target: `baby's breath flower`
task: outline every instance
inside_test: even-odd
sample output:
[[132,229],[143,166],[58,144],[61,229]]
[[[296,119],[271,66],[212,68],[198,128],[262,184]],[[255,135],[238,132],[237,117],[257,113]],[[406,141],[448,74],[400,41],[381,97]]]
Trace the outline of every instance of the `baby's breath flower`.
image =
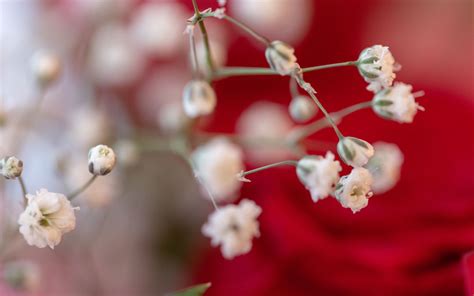
[[345,137],[338,142],[337,149],[339,155],[344,162],[348,165],[355,167],[364,166],[368,161],[374,154],[374,149],[371,144],[363,140],[357,138],[351,137]]
[[217,0],[219,6],[222,7],[226,5],[227,1],[228,0]]
[[297,59],[294,53],[294,49],[289,45],[281,41],[273,41],[267,48],[265,54],[267,61],[272,69],[278,73],[283,76],[292,74],[294,70],[297,66],[296,63]]
[[8,156],[0,160],[0,170],[2,175],[7,179],[14,179],[21,176],[23,169],[23,162],[20,160],[13,156]]
[[32,292],[36,291],[39,287],[41,278],[40,271],[37,265],[31,262],[27,261],[14,261],[5,264],[3,270],[3,279],[13,288],[27,292]]
[[61,62],[58,57],[54,54],[49,52],[41,51],[33,55],[31,62],[31,66],[32,72],[38,84],[42,87],[46,87],[50,85],[57,80],[61,72],[62,67]]
[[228,205],[215,211],[210,215],[207,223],[202,228],[203,234],[211,238],[211,245],[216,246],[221,245],[221,251],[223,256],[227,259],[232,259],[236,256],[247,253],[251,250],[253,237],[257,237],[260,235],[259,226],[257,219],[261,212],[261,208],[252,201],[244,198],[238,205]]
[[374,46],[364,49],[361,53],[358,60],[358,68],[360,73],[368,84],[367,89],[376,93],[382,89],[391,86],[396,75],[394,71],[398,70],[399,66],[395,62],[395,60],[387,46],[375,45]]
[[88,154],[89,172],[94,175],[106,175],[111,172],[115,165],[116,161],[116,157],[114,151],[109,147],[105,145],[99,145],[90,149]]
[[350,208],[354,214],[355,213],[366,207],[368,204],[368,200],[373,194],[371,191],[371,186],[373,181],[372,176],[368,170],[361,167],[356,167],[358,168],[353,168],[350,174],[342,177],[339,182],[336,186],[335,195],[336,198],[341,204],[344,208]]
[[399,180],[400,178],[401,167],[404,159],[403,154],[397,145],[383,142],[374,142],[375,154],[369,161],[365,167],[369,170],[373,177],[372,188],[375,194],[383,193],[393,188]]
[[396,121],[400,123],[411,123],[418,110],[424,110],[424,108],[417,103],[412,92],[412,86],[404,83],[395,83],[394,86],[382,90],[375,95],[373,99],[373,109],[379,116]]
[[339,162],[334,160],[334,154],[330,152],[327,152],[325,157],[319,156],[306,156],[299,160],[297,167],[297,175],[300,180],[311,193],[312,198],[314,202],[325,198],[332,193],[339,178],[339,173],[342,169]]
[[122,140],[117,141],[114,146],[114,149],[117,153],[118,158],[120,159],[120,164],[127,166],[133,165],[137,163],[140,157],[140,154],[139,149],[136,144],[131,140],[122,139]]
[[[214,17],[215,17],[219,19],[223,19],[225,16],[225,11],[226,9],[222,7],[217,9],[214,12]],[[220,6],[224,6],[225,5],[225,1],[223,5]]]
[[63,194],[50,192],[45,189],[40,189],[35,195],[27,194],[26,197],[28,201],[26,208],[19,218],[18,222],[20,226],[19,230],[29,245],[41,248],[48,246],[52,249],[60,243],[62,235],[73,230],[75,227],[76,218],[74,212],[75,208],[72,207],[70,201]]
[[316,114],[317,110],[316,106],[312,100],[306,96],[301,95],[294,97],[290,103],[289,108],[289,112],[292,119],[297,122],[304,122],[312,118]]
[[185,87],[183,93],[183,107],[185,112],[189,117],[194,118],[200,116],[207,115],[213,112],[215,108],[217,101],[215,93],[209,83],[203,80],[191,80]]

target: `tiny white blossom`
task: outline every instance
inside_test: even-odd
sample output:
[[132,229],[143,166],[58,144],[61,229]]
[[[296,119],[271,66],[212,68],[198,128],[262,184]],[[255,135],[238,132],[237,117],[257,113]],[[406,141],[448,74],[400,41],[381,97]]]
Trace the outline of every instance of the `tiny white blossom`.
[[325,198],[334,191],[335,186],[339,180],[339,173],[342,169],[339,162],[334,160],[334,154],[328,151],[325,157],[319,156],[306,156],[299,160],[296,171],[300,181],[305,185],[306,189],[310,191],[313,201],[316,202],[321,199]]
[[127,166],[133,165],[137,163],[140,157],[140,153],[139,149],[135,143],[131,140],[122,139],[122,140],[117,141],[114,146],[114,151],[116,151],[117,156],[120,160],[120,164]]
[[229,205],[222,207],[215,211],[209,216],[208,221],[202,228],[203,235],[211,238],[211,245],[216,246],[221,245],[221,251],[223,256],[227,259],[232,259],[236,256],[247,253],[251,250],[253,237],[260,237],[259,224],[257,219],[261,212],[261,208],[252,201],[245,199],[237,205]]
[[31,66],[32,72],[38,84],[42,87],[46,87],[57,80],[61,72],[62,67],[61,62],[58,57],[54,54],[49,52],[41,51],[34,54],[31,61]]
[[412,92],[412,86],[404,83],[395,83],[394,86],[382,90],[375,95],[373,99],[373,109],[375,113],[384,118],[390,119],[402,123],[411,123],[418,110],[424,111],[424,108],[417,103]]
[[89,172],[94,175],[106,175],[111,172],[115,165],[116,161],[116,157],[114,151],[109,147],[105,145],[97,145],[89,150],[88,156]]
[[227,0],[217,0],[219,6],[222,7],[226,5],[227,4]]
[[387,46],[375,45],[374,46],[364,49],[361,53],[358,60],[358,68],[360,73],[368,84],[367,89],[376,93],[382,89],[391,86],[396,75],[394,71],[398,71],[399,65],[395,63],[395,60]]
[[183,107],[185,112],[189,117],[194,118],[200,116],[207,115],[213,112],[215,108],[217,101],[215,93],[209,83],[203,80],[192,80],[184,87],[183,94]]
[[82,148],[87,149],[92,146],[102,142],[107,142],[111,136],[111,120],[107,113],[100,108],[89,106],[84,106],[74,111],[70,118],[70,139],[73,143]]
[[358,168],[353,168],[350,174],[342,177],[339,182],[336,186],[335,194],[335,198],[339,201],[344,208],[350,208],[354,214],[355,213],[366,207],[368,204],[368,200],[373,194],[371,191],[371,187],[373,180],[372,176],[368,170],[361,167],[356,167]]
[[244,169],[243,160],[243,154],[239,146],[235,145],[225,138],[216,138],[197,148],[193,153],[192,158],[195,163],[198,176],[216,200],[217,201],[224,201],[234,197],[235,193],[241,188],[241,182],[235,176]]
[[27,194],[26,196],[28,203],[24,211],[20,216],[18,222],[20,226],[19,230],[29,245],[41,248],[48,246],[52,249],[60,243],[62,235],[71,231],[75,228],[76,217],[74,211],[77,208],[73,208],[69,200],[64,195],[59,193],[49,192],[45,189],[40,189],[35,195]]
[[403,154],[397,145],[383,142],[374,142],[375,154],[369,161],[365,167],[369,170],[373,177],[372,188],[375,194],[383,193],[393,188],[400,179],[401,166],[402,166],[404,159]]
[[21,176],[23,169],[23,162],[17,158],[13,156],[8,156],[0,160],[0,171],[3,176],[7,179],[14,179],[20,176]]
[[3,279],[13,288],[27,292],[36,292],[40,285],[41,276],[40,271],[37,265],[29,261],[22,261],[15,261],[6,263],[3,268]]
[[[214,17],[218,18],[219,19],[223,19],[225,17],[225,13],[226,9],[224,8],[219,8],[214,11]],[[225,5],[225,3],[222,5],[221,6]]]
[[271,68],[282,76],[292,74],[297,66],[296,61],[298,60],[294,54],[294,49],[289,45],[281,41],[272,41],[266,50],[265,54],[267,61]]
[[316,114],[317,110],[315,103],[307,96],[300,95],[295,97],[294,97],[290,103],[289,108],[289,112],[292,119],[297,122],[304,122],[312,118]]
[[363,140],[357,138],[351,137],[345,137],[338,142],[337,149],[338,153],[341,158],[346,164],[354,167],[363,166],[367,163],[370,158],[374,155],[374,150],[373,146],[369,143]]

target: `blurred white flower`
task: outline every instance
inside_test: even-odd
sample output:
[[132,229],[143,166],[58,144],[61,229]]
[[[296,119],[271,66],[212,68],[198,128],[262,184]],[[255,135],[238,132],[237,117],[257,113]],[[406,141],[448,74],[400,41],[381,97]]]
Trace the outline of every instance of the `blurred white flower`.
[[114,167],[116,162],[116,157],[114,151],[109,147],[105,145],[97,145],[89,150],[88,157],[88,164],[89,172],[94,175],[106,175],[110,173]]
[[375,45],[374,46],[364,49],[361,53],[358,60],[358,68],[360,73],[368,84],[367,89],[376,93],[382,89],[391,86],[396,75],[394,71],[398,71],[399,65],[395,64],[395,60],[387,46]]
[[132,17],[130,28],[131,37],[143,51],[156,57],[169,57],[177,54],[180,50],[184,48],[184,40],[182,36],[184,20],[188,17],[189,13],[186,7],[180,3],[171,1],[156,3],[147,3],[143,4],[136,9]]
[[28,292],[36,292],[40,285],[41,276],[39,268],[37,265],[29,261],[15,261],[6,263],[3,268],[3,279],[13,288]]
[[52,249],[60,243],[62,235],[71,231],[75,228],[76,217],[74,211],[77,208],[73,208],[69,200],[63,194],[50,192],[45,189],[40,189],[35,195],[27,194],[26,197],[28,201],[27,207],[20,216],[18,222],[20,226],[20,232],[23,236],[29,245],[41,248],[48,246]]
[[418,110],[424,110],[424,108],[417,103],[412,92],[412,86],[404,83],[396,82],[393,86],[380,91],[373,97],[373,110],[382,117],[396,121],[400,123],[411,123]]
[[300,95],[293,98],[290,103],[289,108],[289,112],[292,119],[296,122],[304,122],[310,119],[317,113],[317,109],[315,104],[312,99],[307,96]]
[[257,219],[261,212],[261,208],[252,201],[245,199],[237,205],[229,205],[222,207],[215,211],[210,215],[207,223],[202,228],[203,234],[211,238],[211,245],[216,246],[221,245],[221,251],[223,256],[227,259],[232,259],[236,256],[247,253],[251,250],[253,237],[260,237],[259,224]]
[[109,21],[113,19],[122,17],[126,13],[132,9],[133,2],[136,0],[99,0],[101,1],[93,0],[72,0],[73,4],[77,7],[78,12],[84,16],[86,20],[90,21],[101,22]]
[[373,194],[371,191],[371,187],[373,180],[372,176],[368,170],[361,167],[357,167],[353,168],[350,174],[342,177],[341,178],[336,186],[335,194],[335,198],[339,201],[344,208],[350,208],[354,214],[355,213],[366,207],[368,204],[368,200]]
[[157,115],[157,122],[159,127],[161,131],[168,134],[172,134],[177,132],[183,129],[189,121],[189,119],[184,112],[182,103],[177,101],[165,103],[160,106]]
[[339,155],[344,162],[348,165],[355,167],[364,166],[374,154],[374,150],[373,146],[369,143],[363,140],[357,138],[351,137],[345,137],[338,142],[337,149]]
[[297,66],[296,61],[298,60],[294,54],[294,49],[289,45],[281,41],[274,41],[266,48],[265,55],[268,63],[273,70],[277,72],[281,75],[290,75],[294,71]]
[[99,108],[95,107],[82,107],[75,111],[71,118],[71,127],[70,129],[71,141],[83,148],[87,148],[102,142],[107,142],[111,133],[111,124],[108,115]]
[[31,68],[33,76],[37,82],[42,88],[47,87],[53,83],[57,80],[61,72],[62,68],[61,62],[58,57],[54,54],[50,52],[43,51],[39,51],[32,56],[31,63]]
[[7,156],[0,160],[0,171],[3,176],[7,179],[14,179],[21,176],[23,169],[23,162],[17,158],[13,156]]
[[375,154],[369,161],[365,167],[369,170],[373,177],[372,189],[375,194],[381,194],[393,188],[400,179],[401,168],[404,158],[403,154],[397,145],[383,142],[374,142]]
[[185,112],[189,117],[194,118],[200,116],[207,115],[211,114],[216,106],[217,102],[216,95],[213,89],[207,81],[201,80],[192,80],[184,87],[183,94],[183,107]]
[[123,25],[116,23],[111,23],[102,26],[96,31],[91,41],[87,65],[90,73],[97,83],[107,86],[118,86],[127,85],[137,80],[144,68],[145,63],[143,54],[131,39],[126,29]]
[[222,7],[226,5],[227,1],[228,0],[217,0],[219,6]]
[[137,163],[140,157],[140,154],[139,149],[135,143],[131,140],[123,139],[121,139],[114,144],[114,150],[116,153],[118,159],[120,159],[120,164],[127,166],[133,165]]
[[339,180],[339,173],[342,169],[339,162],[334,160],[334,154],[330,152],[327,152],[325,157],[319,156],[306,156],[299,160],[296,171],[300,181],[305,185],[306,189],[310,191],[313,201],[316,202],[321,199],[325,198],[334,191],[335,186]]
[[193,153],[192,158],[196,166],[198,176],[216,200],[217,202],[226,201],[236,197],[235,195],[241,186],[241,182],[236,177],[238,173],[244,169],[243,160],[243,154],[239,146],[236,145],[224,138],[216,138],[203,145],[198,147]]

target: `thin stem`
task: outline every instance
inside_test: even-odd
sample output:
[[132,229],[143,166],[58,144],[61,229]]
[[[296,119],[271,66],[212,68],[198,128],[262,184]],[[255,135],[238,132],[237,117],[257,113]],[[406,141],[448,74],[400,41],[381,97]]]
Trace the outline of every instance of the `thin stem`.
[[96,179],[99,175],[93,175],[87,182],[75,191],[72,193],[68,195],[68,199],[71,200],[73,199],[87,189]]
[[335,123],[332,118],[320,102],[312,91],[306,91],[317,105],[318,107],[323,113],[334,130],[339,139],[343,139],[344,137],[343,135]]
[[293,77],[291,77],[290,80],[290,91],[292,98],[299,96],[298,87],[298,85],[296,79]]
[[199,65],[196,48],[195,42],[194,35],[193,33],[190,33],[189,36],[190,47],[192,59],[191,63],[192,65],[193,74],[196,78],[199,74]]
[[204,44],[205,50],[206,59],[210,72],[213,73],[215,69],[213,62],[210,46],[207,31],[204,23],[203,18],[199,10],[196,0],[192,0],[193,7],[197,18],[199,27],[201,32]]
[[248,26],[241,22],[225,14],[224,19],[230,22],[239,27],[245,31],[253,37],[265,45],[268,46],[270,45],[270,40],[265,37],[259,34],[252,29]]
[[19,175],[18,179],[21,189],[23,197],[23,201],[25,208],[27,204],[27,197],[26,199],[27,191],[26,186],[24,181],[21,175],[20,177]]
[[357,61],[347,61],[349,62],[344,62],[329,64],[317,66],[308,67],[306,68],[302,68],[303,73],[308,72],[325,69],[332,68],[347,66],[353,66],[357,65]]
[[280,166],[288,165],[297,166],[298,162],[299,161],[291,160],[287,160],[283,161],[271,164],[264,166],[251,170],[243,172],[239,174],[240,177],[244,177],[250,174],[251,174],[268,169]]

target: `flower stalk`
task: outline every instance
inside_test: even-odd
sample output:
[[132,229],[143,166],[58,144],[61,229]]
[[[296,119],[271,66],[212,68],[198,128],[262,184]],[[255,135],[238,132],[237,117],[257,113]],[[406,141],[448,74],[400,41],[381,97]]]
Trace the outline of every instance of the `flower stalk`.
[[288,165],[295,166],[295,168],[298,164],[298,161],[294,160],[287,160],[283,161],[267,165],[251,170],[242,172],[238,174],[238,175],[239,178],[243,178],[248,175],[265,170],[276,167]]
[[68,199],[71,201],[72,200],[87,189],[97,178],[100,175],[93,175],[88,181],[76,190],[71,193],[68,195]]

